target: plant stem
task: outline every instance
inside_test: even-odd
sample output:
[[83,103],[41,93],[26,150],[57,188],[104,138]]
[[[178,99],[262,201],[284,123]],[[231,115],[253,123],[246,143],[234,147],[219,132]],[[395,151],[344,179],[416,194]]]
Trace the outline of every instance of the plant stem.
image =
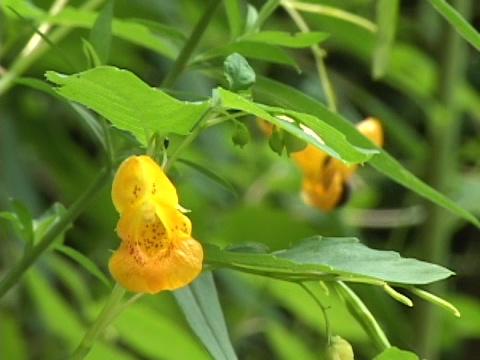
[[[3,75],[0,79],[0,96],[8,91],[13,85],[15,80],[20,76],[39,58],[49,49],[49,46],[38,33],[35,33],[24,48],[21,53]],[[70,32],[73,28],[65,26],[53,30],[48,37],[52,43],[57,43]],[[87,10],[94,9],[106,0],[88,0],[80,9]],[[63,1],[59,1],[53,5],[50,14],[52,15],[60,11],[62,6],[64,5]],[[49,25],[48,20],[39,26],[39,31],[41,30],[49,31]],[[46,36],[46,31],[42,33]]]
[[[335,94],[332,87],[323,58],[325,57],[325,51],[321,49],[318,45],[312,45],[311,48],[315,61],[321,84],[323,88],[329,109],[335,112],[337,111]],[[309,32],[310,30],[307,24],[304,20],[302,16],[292,7],[288,3],[284,3],[284,8],[290,16],[297,26],[302,32]]]
[[194,139],[198,136],[205,126],[206,123],[209,119],[212,113],[216,107],[213,105],[205,111],[200,118],[195,124],[190,133],[183,141],[172,155],[168,159],[168,160],[163,167],[164,171],[167,172],[175,161],[185,148],[189,146]]
[[326,308],[310,289],[302,282],[298,283],[311,297],[317,304],[321,309],[324,317],[327,340],[327,345],[330,346],[331,344],[332,335],[329,318],[327,312],[328,308]]
[[[99,335],[100,335],[119,313],[118,309],[120,302],[127,291],[117,283],[114,287],[107,302],[96,320],[86,333],[84,337],[72,356],[72,360],[79,360],[84,359],[91,349]],[[124,306],[120,309],[123,310]]]
[[167,88],[172,87],[187,65],[188,62],[206,29],[215,12],[221,1],[217,0],[212,0],[202,16],[192,31],[192,33],[179,54],[173,66],[162,83],[162,87]]
[[[465,62],[467,54],[465,44],[454,28],[445,23],[445,33],[438,45],[438,50],[443,56],[440,71],[439,90],[438,101],[445,107],[429,119],[429,138],[431,146],[427,181],[429,185],[444,193],[451,190],[451,184],[456,180],[456,163],[461,121],[455,96],[463,79],[466,66]],[[427,219],[418,233],[419,237],[418,241],[422,247],[422,253],[427,261],[443,264],[447,262],[449,245],[452,231],[449,214],[441,208],[428,202],[426,206],[428,213]],[[420,302],[418,309],[419,314],[416,334],[417,350],[422,358],[434,359],[439,358],[440,347],[438,346],[440,339],[441,320],[439,310],[424,302]],[[471,6],[471,0],[454,0],[453,5],[462,15],[468,14]],[[429,286],[427,290],[441,296],[445,291],[445,285],[442,281]]]
[[16,284],[26,271],[53,242],[76,218],[85,208],[94,197],[108,181],[111,177],[110,170],[105,168],[96,179],[85,191],[71,206],[48,230],[35,246],[28,251],[0,282],[0,299]]

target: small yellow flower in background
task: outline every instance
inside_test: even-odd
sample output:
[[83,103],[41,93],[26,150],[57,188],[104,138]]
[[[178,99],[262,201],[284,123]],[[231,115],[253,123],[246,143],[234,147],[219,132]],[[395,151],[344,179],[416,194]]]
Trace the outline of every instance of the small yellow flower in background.
[[[326,211],[331,211],[341,204],[345,198],[347,189],[347,183],[357,166],[348,166],[339,160],[332,157],[320,149],[308,143],[306,149],[290,154],[303,172],[302,196],[305,202],[313,206]],[[377,119],[371,117],[357,124],[357,129],[378,146],[383,146],[383,132],[381,124]],[[272,125],[260,119],[259,124],[262,130],[268,134],[272,134]],[[302,129],[313,136],[318,137],[310,129],[301,125]],[[283,118],[286,121],[292,121],[291,119]],[[320,138],[317,139],[322,142]]]
[[156,293],[163,290],[172,290],[183,286],[193,281],[202,270],[203,250],[200,243],[191,237],[191,222],[182,212],[175,188],[163,171],[154,160],[146,155],[129,157],[120,166],[115,176],[112,187],[112,199],[115,207],[120,214],[120,218],[117,227],[117,232],[122,241],[120,246],[112,256],[109,262],[109,268],[113,277],[126,289],[135,292]]

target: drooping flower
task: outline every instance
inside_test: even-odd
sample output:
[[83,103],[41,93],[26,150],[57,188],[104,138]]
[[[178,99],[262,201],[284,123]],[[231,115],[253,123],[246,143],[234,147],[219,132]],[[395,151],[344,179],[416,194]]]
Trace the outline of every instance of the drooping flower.
[[[341,204],[348,195],[348,182],[357,165],[347,166],[341,161],[332,157],[320,149],[310,144],[308,144],[303,150],[296,152],[292,152],[291,156],[295,161],[303,173],[302,196],[305,202],[320,209],[327,211],[331,211]],[[378,146],[383,146],[383,133],[381,123],[376,119],[371,117],[357,124],[357,129]],[[259,124],[263,131],[268,134],[272,132],[272,125],[261,120]],[[317,140],[322,141],[312,130],[301,125],[301,128],[313,136],[317,137]],[[283,118],[286,121],[292,121],[291,119]]]
[[183,286],[189,283],[202,271],[203,251],[200,243],[191,237],[191,224],[189,219],[182,213],[175,188],[163,171],[152,158],[143,155],[129,157],[120,166],[115,176],[112,187],[112,199],[115,207],[120,214],[120,218],[117,225],[117,234],[122,240],[120,246],[112,256],[109,262],[109,268],[112,275],[122,286],[131,291],[140,292],[156,293],[162,290],[172,290]]

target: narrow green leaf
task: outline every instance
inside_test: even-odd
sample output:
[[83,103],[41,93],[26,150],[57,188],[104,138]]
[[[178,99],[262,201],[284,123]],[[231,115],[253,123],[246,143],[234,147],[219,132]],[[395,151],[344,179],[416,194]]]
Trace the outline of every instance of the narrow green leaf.
[[177,161],[190,167],[195,170],[204,175],[217,184],[234,195],[238,197],[238,192],[232,184],[214,172],[203,166],[199,164],[186,159],[179,158]]
[[102,64],[106,64],[108,61],[112,36],[112,24],[113,16],[114,0],[109,0],[103,7],[99,13],[96,19],[90,32],[89,40],[96,52]]
[[[272,80],[257,76],[257,80],[255,88],[257,99],[263,99],[274,103],[284,107],[302,111],[306,111],[346,135],[347,141],[354,145],[365,148],[371,148],[376,146],[370,140],[356,130],[354,126],[347,120],[339,115],[331,111],[317,100],[312,98],[293,88]],[[400,184],[461,217],[480,227],[480,221],[472,214],[459,206],[454,202],[443,195],[419,179],[405,168],[384,150],[379,149],[380,153],[372,157],[369,163],[380,172],[391,178],[391,179]]]
[[245,25],[244,21],[246,13],[245,2],[237,0],[225,0],[223,1],[225,8],[226,12],[230,30],[230,34],[231,39],[235,39],[240,36],[244,29]]
[[224,57],[236,52],[247,58],[256,59],[289,66],[300,72],[300,68],[296,61],[284,50],[278,46],[266,43],[259,44],[258,42],[250,41],[242,41],[244,40],[226,44],[206,51],[194,59],[194,64],[215,58]]
[[260,9],[258,13],[257,18],[255,22],[251,27],[251,31],[254,32],[261,28],[264,23],[279,6],[281,2],[280,0],[267,0]]
[[[231,109],[241,110],[254,115],[260,118],[270,122],[302,140],[311,144],[326,152],[333,157],[341,159],[347,163],[359,163],[367,161],[376,150],[371,151],[372,145],[367,144],[366,149],[361,149],[352,145],[346,141],[345,136],[330,125],[312,115],[284,109],[279,107],[273,107],[255,103],[252,101],[222,88],[218,88],[218,93],[224,107]],[[321,140],[309,133],[301,129],[297,124],[279,119],[277,115],[284,115],[296,120],[310,128],[312,131],[321,136]]]
[[390,347],[374,358],[374,360],[418,360],[419,358],[417,355],[411,352],[403,350],[401,350],[395,347]]
[[70,247],[63,245],[58,245],[55,249],[69,257],[80,265],[91,274],[103,283],[107,288],[111,288],[111,283],[104,274],[93,261],[92,261],[87,257],[78,251]]
[[251,33],[242,37],[242,40],[256,42],[260,42],[259,46],[263,46],[263,43],[267,43],[285,47],[300,48],[309,47],[313,45],[318,44],[328,38],[329,34],[324,32],[303,32],[292,34],[288,32],[278,31],[264,31],[260,32]]
[[187,134],[195,123],[210,106],[210,102],[202,102],[192,103],[176,100],[162,91],[149,86],[135,75],[129,71],[107,66],[102,66],[84,72],[68,76],[51,71],[47,71],[47,79],[60,86],[57,89],[58,93],[70,100],[75,101],[92,109],[110,121],[117,128],[131,132],[141,144],[146,144],[150,134],[155,132],[168,133]]
[[211,272],[203,272],[195,281],[189,285],[172,292],[185,315],[190,325],[193,330],[203,343],[214,359],[218,360],[222,359],[229,360],[237,358],[229,338],[228,333],[223,314],[219,301],[214,281]]
[[453,26],[462,37],[478,50],[480,51],[480,35],[472,25],[468,23],[456,9],[450,5],[444,0],[429,0],[432,6]]
[[[141,46],[173,59],[177,54],[178,50],[162,37],[160,37],[153,31],[149,27],[134,20],[113,19],[112,24],[112,34],[132,43]],[[92,28],[97,17],[97,13],[93,11],[88,11],[67,7],[59,13],[48,18],[49,22],[55,25],[62,25],[74,27]],[[163,33],[164,36],[169,36],[169,33]]]
[[226,249],[222,250],[212,244],[204,244],[205,252],[205,261],[215,267],[227,267],[242,271],[284,278],[288,280],[300,279],[305,280],[329,280],[341,278],[346,281],[352,281],[370,283],[382,286],[384,281],[394,284],[424,284],[441,280],[451,276],[453,272],[438,265],[410,258],[402,258],[398,253],[391,251],[383,251],[371,249],[361,243],[355,238],[324,238],[317,236],[303,240],[289,249],[270,253],[259,253],[256,246],[250,253],[248,245],[233,252]]
[[46,12],[42,9],[36,6],[32,2],[28,1],[20,0],[2,0],[0,3],[0,8],[2,9],[2,13],[6,16],[14,18],[19,14],[23,17],[28,18],[39,18],[45,16]]
[[93,68],[99,66],[103,65],[101,64],[103,63],[92,44],[88,41],[84,39],[82,39],[82,45],[83,51],[87,59],[88,67],[89,68]]
[[397,23],[397,18],[399,6],[399,0],[377,0],[376,16],[377,22],[376,44],[373,56],[373,67],[372,71],[374,79],[378,79],[384,76],[388,68],[390,59],[391,50],[395,35]]

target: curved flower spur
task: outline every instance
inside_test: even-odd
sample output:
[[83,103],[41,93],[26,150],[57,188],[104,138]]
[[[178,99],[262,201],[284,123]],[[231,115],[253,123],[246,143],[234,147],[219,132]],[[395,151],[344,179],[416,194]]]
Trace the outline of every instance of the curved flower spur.
[[109,262],[109,268],[113,277],[126,289],[135,292],[156,293],[163,290],[172,290],[188,284],[198,276],[202,269],[203,251],[201,244],[191,237],[191,222],[182,212],[183,208],[179,204],[176,190],[159,165],[150,156],[143,155],[128,157],[120,166],[115,176],[112,187],[112,199],[115,207],[120,214],[120,218],[117,225],[117,234],[122,240],[120,246],[112,256]]

